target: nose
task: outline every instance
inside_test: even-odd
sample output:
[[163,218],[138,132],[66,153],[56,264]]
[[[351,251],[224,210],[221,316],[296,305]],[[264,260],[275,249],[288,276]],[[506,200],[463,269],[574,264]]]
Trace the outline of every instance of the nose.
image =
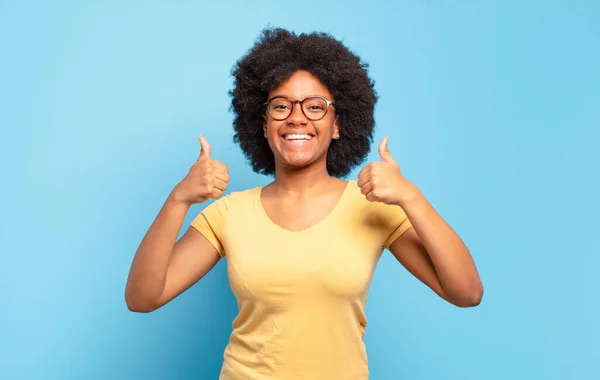
[[308,120],[304,114],[300,101],[295,101],[292,106],[292,110],[290,115],[288,118],[288,122],[292,124],[297,125],[306,124]]

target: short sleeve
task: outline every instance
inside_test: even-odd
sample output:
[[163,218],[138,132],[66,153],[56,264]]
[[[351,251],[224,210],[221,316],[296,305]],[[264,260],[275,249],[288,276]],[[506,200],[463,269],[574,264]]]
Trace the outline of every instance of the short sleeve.
[[203,209],[194,219],[191,223],[191,227],[195,228],[199,232],[213,245],[218,252],[221,258],[225,257],[225,252],[223,244],[223,231],[231,203],[230,195],[218,199]]
[[386,233],[387,237],[382,248],[388,249],[394,241],[410,228],[412,225],[408,217],[402,208],[398,206],[386,205],[382,205],[381,214],[384,220],[384,224],[387,229]]

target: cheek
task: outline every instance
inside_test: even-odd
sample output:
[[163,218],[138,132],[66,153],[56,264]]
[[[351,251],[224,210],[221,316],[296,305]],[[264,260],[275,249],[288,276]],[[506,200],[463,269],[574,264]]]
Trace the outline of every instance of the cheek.
[[278,139],[279,135],[282,130],[282,128],[285,128],[285,123],[270,120],[263,124],[263,132],[265,137],[269,139],[274,141]]
[[279,126],[271,122],[267,122],[267,123],[263,125],[263,134],[265,139],[267,139],[268,143],[268,144],[271,148],[273,150],[277,149],[277,145],[279,144]]

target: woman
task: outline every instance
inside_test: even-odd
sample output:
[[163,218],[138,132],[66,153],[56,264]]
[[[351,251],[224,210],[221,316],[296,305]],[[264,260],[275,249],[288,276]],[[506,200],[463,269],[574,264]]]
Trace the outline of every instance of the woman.
[[[399,262],[442,298],[460,307],[476,306],[480,301],[484,290],[468,249],[417,189],[403,175],[387,147],[387,137],[378,145],[381,161],[368,164],[360,172],[357,180],[341,180],[355,167],[362,163],[369,151],[374,126],[373,111],[377,96],[366,70],[367,65],[334,38],[324,34],[295,35],[281,29],[267,29],[233,70],[235,81],[232,96],[235,138],[256,172],[275,176],[269,185],[223,195],[230,177],[226,165],[210,158],[210,144],[200,136],[201,154],[184,179],[176,185],[144,238],[134,258],[126,290],[126,303],[132,311],[147,312],[160,308],[202,278],[222,258],[227,258],[228,277],[240,309],[225,353],[220,379],[367,379],[369,374],[363,337],[366,324],[364,309],[373,271],[384,248],[389,249]],[[200,213],[183,236],[176,240],[190,205],[217,199]]]

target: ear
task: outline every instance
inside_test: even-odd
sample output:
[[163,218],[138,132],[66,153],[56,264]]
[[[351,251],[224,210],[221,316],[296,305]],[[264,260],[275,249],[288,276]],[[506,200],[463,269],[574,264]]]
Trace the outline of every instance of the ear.
[[335,117],[334,123],[333,136],[339,135],[339,131],[338,116]]
[[267,120],[265,116],[266,115],[261,116],[263,117],[263,134],[266,139],[267,137]]

